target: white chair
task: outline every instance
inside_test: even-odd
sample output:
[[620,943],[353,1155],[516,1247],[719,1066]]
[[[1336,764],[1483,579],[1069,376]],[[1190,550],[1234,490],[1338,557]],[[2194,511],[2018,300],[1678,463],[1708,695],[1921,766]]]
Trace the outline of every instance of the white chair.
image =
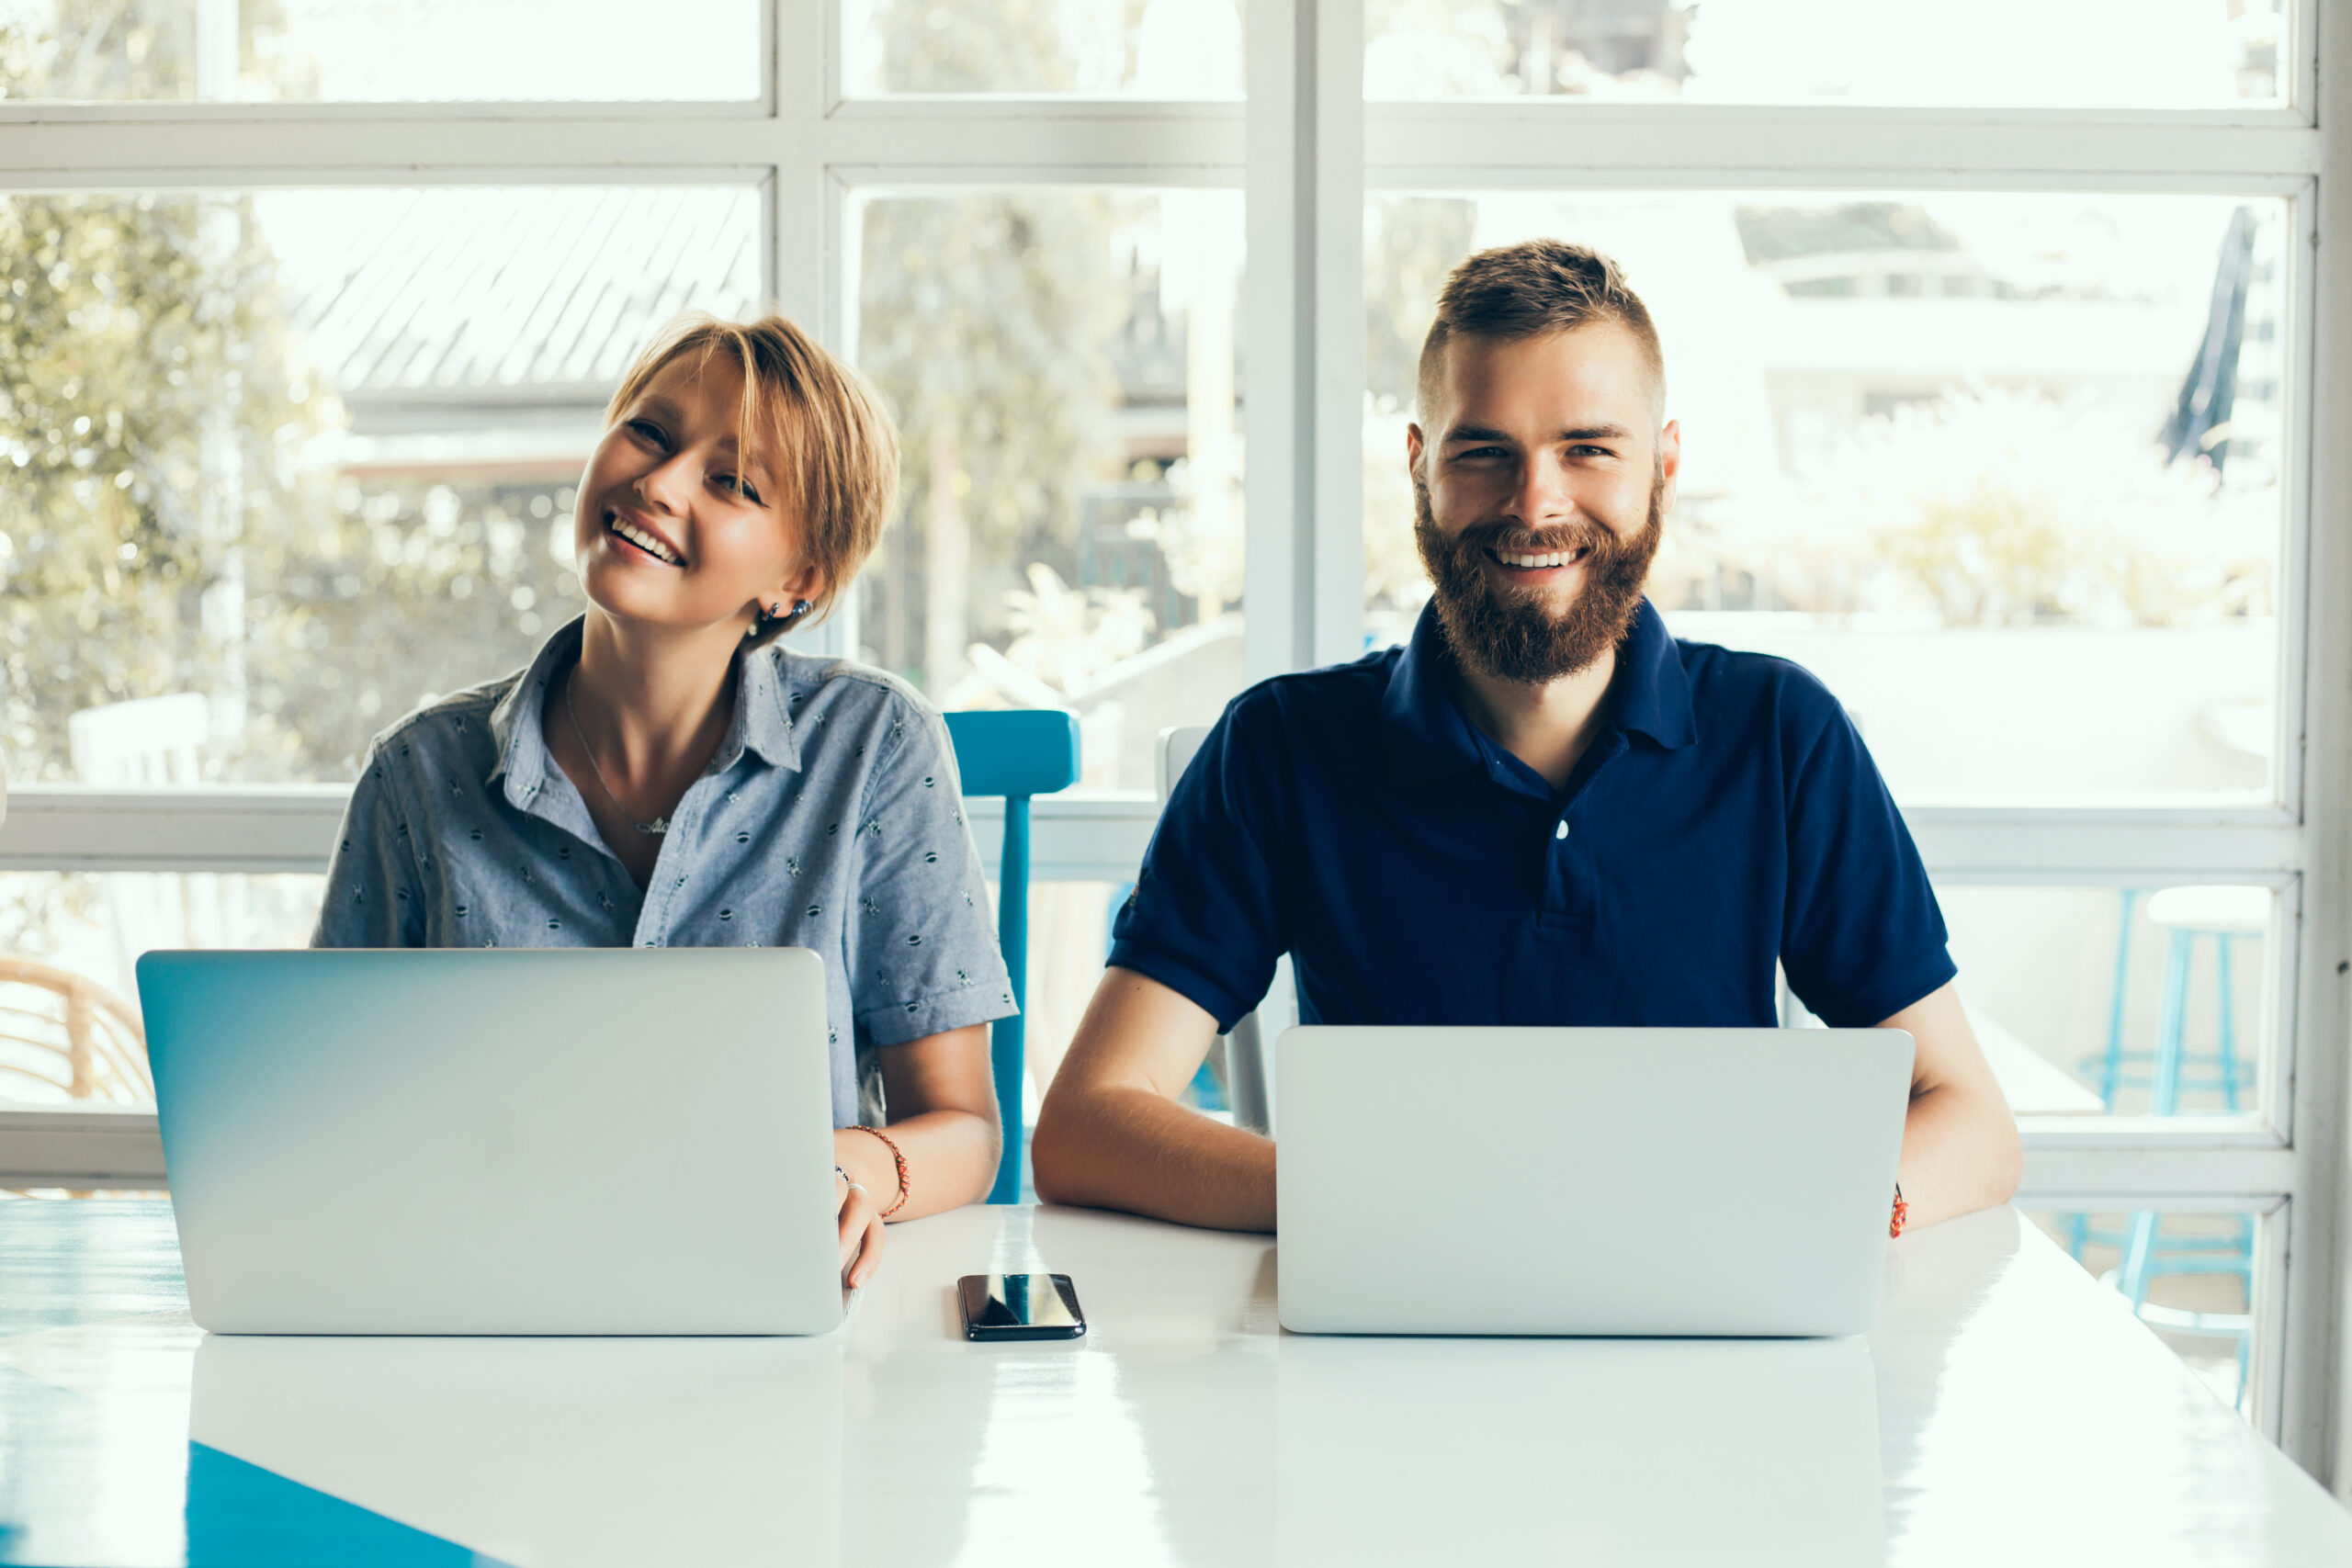
[[[1272,1066],[1275,1042],[1283,1031],[1297,1021],[1296,992],[1289,956],[1279,958],[1268,992],[1256,1011],[1240,1019],[1224,1040],[1227,1093],[1237,1125],[1268,1136],[1274,1135],[1275,1115]],[[1163,808],[1174,785],[1209,733],[1207,727],[1172,727],[1159,731],[1156,754],[1157,795]]]

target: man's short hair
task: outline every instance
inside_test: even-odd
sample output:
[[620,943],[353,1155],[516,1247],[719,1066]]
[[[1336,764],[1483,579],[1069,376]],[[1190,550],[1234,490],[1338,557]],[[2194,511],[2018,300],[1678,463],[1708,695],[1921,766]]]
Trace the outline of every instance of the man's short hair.
[[1436,404],[1448,344],[1457,335],[1512,342],[1563,332],[1599,322],[1614,322],[1634,334],[1656,381],[1655,412],[1662,418],[1665,389],[1664,365],[1657,335],[1645,304],[1625,283],[1622,268],[1613,259],[1588,246],[1548,239],[1535,239],[1476,253],[1461,263],[1449,276],[1439,296],[1436,312],[1419,359],[1417,394],[1419,411],[1425,419]]

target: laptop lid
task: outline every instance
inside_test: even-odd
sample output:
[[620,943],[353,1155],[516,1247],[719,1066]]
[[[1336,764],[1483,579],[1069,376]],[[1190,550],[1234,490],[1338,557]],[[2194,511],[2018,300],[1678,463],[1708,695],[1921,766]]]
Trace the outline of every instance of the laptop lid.
[[1915,1047],[1903,1031],[1306,1026],[1286,1031],[1278,1045],[1280,1322],[1294,1332],[1665,1336],[1819,1336],[1862,1332],[1875,1306]]
[[830,1073],[821,959],[808,949],[151,952],[137,965],[164,1147],[195,1322],[214,1332],[360,1334],[798,1334],[829,1331],[842,1315],[834,1218]]

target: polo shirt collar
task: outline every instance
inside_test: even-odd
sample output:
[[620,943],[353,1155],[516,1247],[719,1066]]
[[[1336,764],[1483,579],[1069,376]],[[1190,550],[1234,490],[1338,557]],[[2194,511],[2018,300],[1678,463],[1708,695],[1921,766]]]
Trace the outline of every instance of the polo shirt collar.
[[[1395,664],[1383,701],[1384,756],[1390,777],[1401,780],[1430,778],[1487,765],[1476,737],[1452,698],[1449,687],[1453,661],[1433,602],[1422,609],[1407,647]],[[1645,596],[1619,649],[1609,700],[1614,723],[1670,750],[1684,747],[1696,739],[1690,686],[1678,647],[1653,604]]]
[[[503,780],[503,795],[518,809],[526,808],[544,786],[552,762],[542,723],[548,694],[580,657],[585,616],[573,618],[547,639],[530,664],[494,707],[488,721],[499,758],[486,782]],[[727,732],[707,771],[716,774],[732,767],[748,750],[770,764],[800,769],[799,749],[788,713],[786,685],[777,668],[781,653],[774,645],[738,655],[738,698]]]
[[1628,731],[1643,734],[1662,747],[1674,750],[1696,739],[1694,714],[1689,682],[1679,649],[1653,604],[1645,595],[1619,650],[1611,694],[1616,723]]

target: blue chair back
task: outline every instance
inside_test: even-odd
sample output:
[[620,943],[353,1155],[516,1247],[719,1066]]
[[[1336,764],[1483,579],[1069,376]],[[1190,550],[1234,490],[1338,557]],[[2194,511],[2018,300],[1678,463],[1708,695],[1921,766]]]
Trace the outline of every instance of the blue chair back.
[[1080,731],[1076,715],[1057,709],[953,712],[944,714],[966,796],[1002,796],[1006,804],[999,886],[1000,942],[1018,1012],[993,1024],[991,1042],[991,1065],[1003,1135],[1000,1168],[987,1201],[995,1203],[1018,1202],[1023,1190],[1025,990],[1030,870],[1030,802],[1033,795],[1060,792],[1077,782],[1080,766]]

